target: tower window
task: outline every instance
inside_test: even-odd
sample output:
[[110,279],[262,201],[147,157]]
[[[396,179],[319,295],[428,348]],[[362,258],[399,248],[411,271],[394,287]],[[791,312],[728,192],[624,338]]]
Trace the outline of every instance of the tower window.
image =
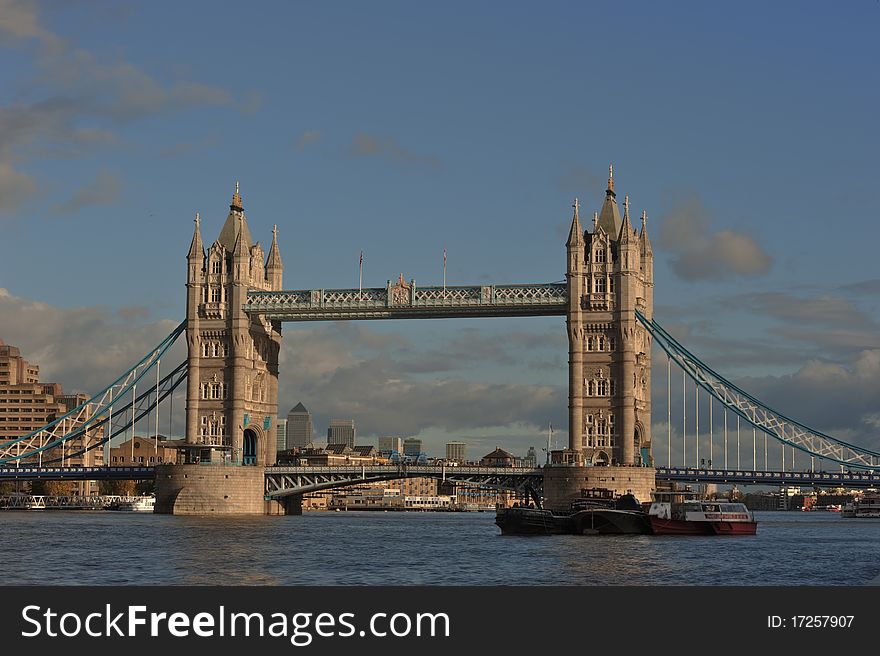
[[591,336],[587,338],[587,350],[589,351],[593,351],[594,349],[594,338]]
[[596,277],[595,282],[595,292],[603,294],[606,293],[606,277],[603,275]]
[[212,273],[217,274],[221,273],[221,261],[217,260],[212,262]]
[[604,351],[605,349],[605,339],[603,336],[599,336],[598,339],[598,350],[600,351]]
[[220,301],[220,289],[218,288],[213,288],[211,291],[211,302],[215,303],[219,303]]
[[595,262],[600,263],[606,263],[606,254],[605,249],[600,247],[600,248],[596,250],[595,255]]

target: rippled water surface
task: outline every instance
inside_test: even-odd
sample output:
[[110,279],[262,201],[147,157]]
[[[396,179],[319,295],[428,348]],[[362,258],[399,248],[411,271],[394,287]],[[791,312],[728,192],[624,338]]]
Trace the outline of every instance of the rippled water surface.
[[529,537],[501,536],[492,513],[311,513],[290,517],[202,518],[111,512],[43,512],[7,511],[0,513],[0,557],[5,563],[4,584],[142,584],[411,585],[424,584],[481,585],[601,584],[608,585],[859,585],[880,582],[880,519],[845,519],[833,513],[758,512],[759,530],[755,537],[603,536],[563,536]]

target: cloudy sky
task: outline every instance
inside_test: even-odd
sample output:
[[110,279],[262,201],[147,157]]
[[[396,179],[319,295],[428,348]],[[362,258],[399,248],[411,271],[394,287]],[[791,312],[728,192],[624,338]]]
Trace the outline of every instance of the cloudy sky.
[[[705,360],[784,412],[832,434],[880,448],[880,267],[877,263],[880,205],[877,122],[880,7],[876,1],[748,3],[483,3],[372,3],[74,2],[0,1],[0,335],[67,388],[96,392],[183,318],[185,260],[195,212],[201,212],[205,241],[217,238],[237,179],[253,236],[267,245],[277,222],[287,288],[348,287],[357,284],[359,251],[364,250],[364,285],[379,286],[401,273],[423,285],[441,282],[443,248],[447,248],[449,284],[559,281],[564,278],[564,243],[575,195],[588,215],[600,206],[609,162],[614,162],[617,192],[629,195],[636,214],[645,208],[656,254],[655,317]],[[380,434],[421,435],[436,454],[448,438],[467,440],[475,457],[501,444],[518,453],[543,444],[551,421],[559,444],[566,442],[566,345],[561,318],[285,325],[281,409],[304,401],[322,434],[330,418],[353,417],[365,442]],[[665,367],[655,368],[654,399],[665,399]],[[666,435],[665,417],[655,415],[655,432]]]

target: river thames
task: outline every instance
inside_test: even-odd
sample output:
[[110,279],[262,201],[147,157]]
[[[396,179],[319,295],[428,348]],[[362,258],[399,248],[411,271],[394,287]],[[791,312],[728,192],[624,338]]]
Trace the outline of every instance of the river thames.
[[605,536],[501,536],[492,513],[317,512],[285,517],[207,518],[112,512],[7,511],[0,513],[0,556],[6,564],[3,584],[111,585],[154,584],[201,585],[810,585],[853,586],[880,583],[880,519],[845,519],[835,513],[757,512],[758,532],[754,537]]

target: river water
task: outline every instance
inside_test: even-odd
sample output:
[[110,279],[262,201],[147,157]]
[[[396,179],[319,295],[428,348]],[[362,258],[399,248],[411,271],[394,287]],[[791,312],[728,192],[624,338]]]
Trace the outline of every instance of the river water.
[[5,564],[3,584],[111,585],[136,584],[235,585],[845,585],[880,584],[880,519],[845,519],[834,513],[768,512],[756,514],[760,526],[755,537],[605,536],[501,536],[491,513],[316,512],[284,517],[183,517],[122,512],[6,511],[0,513],[0,557]]

